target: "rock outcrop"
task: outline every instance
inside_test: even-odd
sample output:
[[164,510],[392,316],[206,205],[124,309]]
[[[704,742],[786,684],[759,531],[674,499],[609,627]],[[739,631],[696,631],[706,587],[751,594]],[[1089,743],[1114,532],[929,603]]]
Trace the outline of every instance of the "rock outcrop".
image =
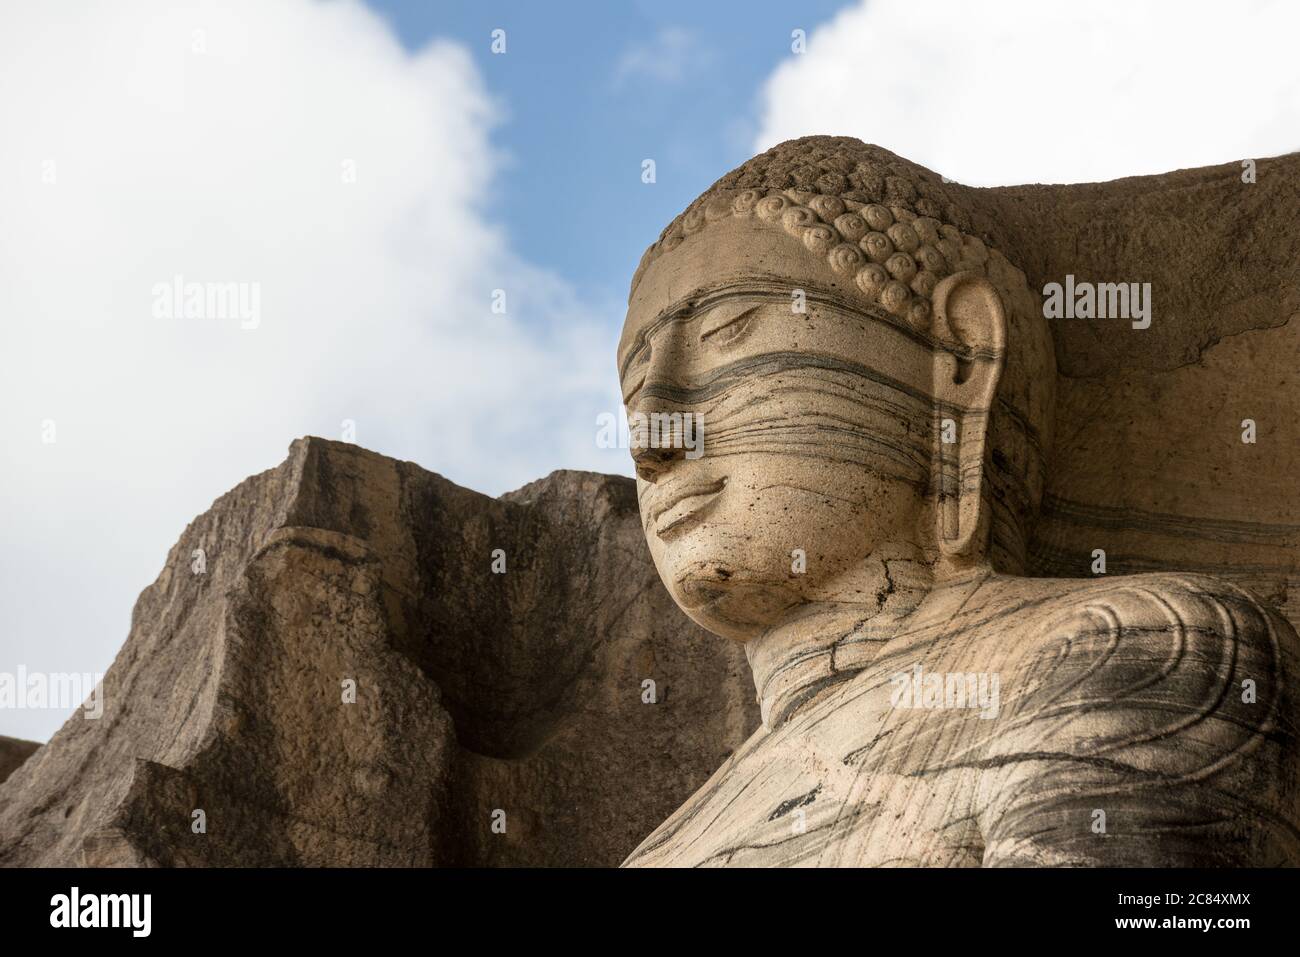
[[978,191],[1033,289],[1064,282],[1150,282],[1152,310],[1150,328],[1136,329],[1123,319],[1063,319],[1052,324],[1058,370],[1055,435],[1050,474],[1033,548],[1032,571],[1039,576],[1090,576],[1096,548],[1105,550],[1109,575],[1178,569],[1227,578],[1268,600],[1300,627],[1300,484],[1295,480],[1300,422],[1295,410],[1300,359],[1300,281],[1295,264],[1300,261],[1300,152],[1282,156],[1092,184],[1012,187]]
[[614,865],[696,788],[759,721],[742,650],[704,634],[676,609],[658,581],[643,540],[630,479],[563,471],[496,500],[462,488],[420,468],[341,443],[309,438],[294,442],[286,463],[244,481],[186,529],[158,579],[137,601],[130,635],[104,681],[105,716],[95,721],[76,715],[0,787],[0,865]]

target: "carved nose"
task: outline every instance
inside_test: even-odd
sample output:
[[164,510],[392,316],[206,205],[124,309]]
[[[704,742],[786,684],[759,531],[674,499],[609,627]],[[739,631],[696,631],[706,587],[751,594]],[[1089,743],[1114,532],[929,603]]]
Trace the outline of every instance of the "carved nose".
[[656,448],[645,446],[635,446],[631,450],[637,476],[646,481],[655,482],[669,471],[675,463],[684,457],[684,449],[676,447]]
[[631,452],[638,477],[649,482],[655,482],[667,474],[676,463],[684,459],[686,450],[679,434],[673,427],[686,412],[638,405],[628,414],[631,434]]

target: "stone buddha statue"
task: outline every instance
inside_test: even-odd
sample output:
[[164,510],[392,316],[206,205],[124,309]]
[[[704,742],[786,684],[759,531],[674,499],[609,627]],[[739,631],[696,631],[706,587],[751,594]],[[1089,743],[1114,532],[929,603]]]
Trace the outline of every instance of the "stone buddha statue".
[[1052,449],[1055,367],[1050,329],[1022,271],[998,248],[996,224],[982,214],[977,194],[857,139],[813,137],[785,143],[747,162],[698,197],[647,252],[634,278],[617,362],[629,414],[694,417],[701,455],[663,441],[634,448],[641,517],[656,567],[675,601],[701,627],[745,646],[761,705],[762,725],[690,799],[629,856],[627,866],[835,866],[1277,865],[1300,863],[1300,764],[1296,720],[1297,635],[1286,620],[1235,585],[1202,575],[1168,573],[1064,579],[1026,577],[1028,549]]

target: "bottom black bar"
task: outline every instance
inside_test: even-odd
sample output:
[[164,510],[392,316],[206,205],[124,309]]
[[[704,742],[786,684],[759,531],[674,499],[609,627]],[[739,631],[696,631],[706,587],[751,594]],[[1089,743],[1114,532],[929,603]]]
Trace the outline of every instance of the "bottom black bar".
[[0,921],[7,943],[38,936],[44,942],[76,934],[79,945],[101,940],[224,943],[260,942],[280,938],[331,945],[381,942],[397,934],[437,934],[429,942],[451,946],[458,927],[492,943],[508,937],[563,943],[598,932],[611,948],[641,940],[658,948],[691,941],[692,928],[706,925],[710,938],[776,944],[772,934],[804,940],[804,948],[847,935],[870,947],[878,932],[916,934],[935,943],[1012,941],[1024,934],[1053,934],[1062,944],[1093,940],[1163,942],[1176,946],[1195,937],[1222,947],[1280,939],[1295,928],[1296,876],[1289,871],[1137,870],[615,871],[597,870],[32,870],[0,870]]

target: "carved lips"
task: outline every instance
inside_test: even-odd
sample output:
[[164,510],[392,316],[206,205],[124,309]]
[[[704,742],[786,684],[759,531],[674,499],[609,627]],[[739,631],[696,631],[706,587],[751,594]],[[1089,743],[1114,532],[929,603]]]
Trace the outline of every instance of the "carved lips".
[[711,483],[687,485],[668,494],[663,502],[653,505],[651,519],[655,534],[662,540],[667,540],[684,532],[695,525],[712,511],[727,483],[728,479],[724,478]]

